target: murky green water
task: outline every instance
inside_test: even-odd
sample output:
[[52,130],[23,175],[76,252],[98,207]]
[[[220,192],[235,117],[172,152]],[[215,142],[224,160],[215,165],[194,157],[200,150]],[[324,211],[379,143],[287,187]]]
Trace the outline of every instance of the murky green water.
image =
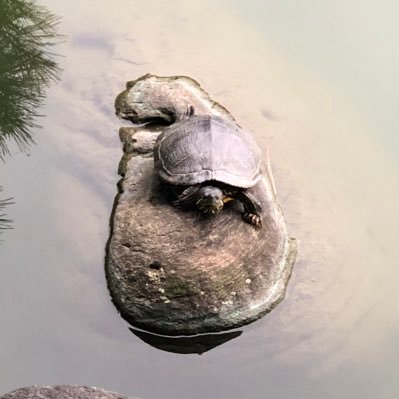
[[[119,0],[112,2],[46,0],[41,3],[63,18],[59,31],[67,35],[67,41],[57,48],[64,71],[61,82],[49,89],[41,129],[35,132],[36,143],[28,156],[12,149],[13,154],[0,169],[0,181],[6,197],[13,196],[16,203],[6,208],[15,228],[2,235],[0,309],[0,393],[31,384],[80,384],[96,386],[147,399],[208,398],[290,399],[295,398],[396,398],[399,392],[398,370],[399,304],[396,242],[399,231],[398,201],[399,183],[397,102],[398,98],[397,4],[392,1],[322,1],[318,2],[226,1],[216,2]],[[117,167],[122,152],[117,132],[121,122],[113,116],[113,101],[126,82],[148,72],[163,75],[186,74],[198,80],[211,95],[229,109],[241,125],[251,130],[265,150],[269,143],[279,200],[285,211],[291,234],[299,239],[299,256],[285,301],[262,320],[244,329],[242,335],[201,356],[172,354],[152,348],[131,333],[110,302],[103,271],[104,249],[108,234],[108,220],[116,191]]]

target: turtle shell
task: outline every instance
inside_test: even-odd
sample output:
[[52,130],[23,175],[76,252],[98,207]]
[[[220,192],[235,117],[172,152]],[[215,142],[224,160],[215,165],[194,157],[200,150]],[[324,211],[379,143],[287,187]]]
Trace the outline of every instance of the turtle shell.
[[212,180],[218,181],[235,187],[246,188],[254,186],[260,178],[262,166],[260,149],[250,135],[232,122],[216,116],[202,116],[198,115],[186,118],[166,128],[157,139],[154,150],[155,167],[162,179],[170,184],[179,185],[193,185]]

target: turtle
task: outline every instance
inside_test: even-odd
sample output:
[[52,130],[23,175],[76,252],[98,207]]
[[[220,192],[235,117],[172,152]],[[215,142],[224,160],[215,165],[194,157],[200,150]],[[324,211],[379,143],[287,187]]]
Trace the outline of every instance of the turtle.
[[210,115],[194,115],[194,109],[190,106],[184,116],[178,121],[164,129],[157,139],[154,148],[154,169],[162,181],[172,188],[177,198],[173,201],[175,205],[186,207],[195,207],[203,214],[207,216],[213,216],[223,209],[225,203],[235,200],[240,201],[244,206],[243,219],[255,227],[260,228],[262,221],[261,214],[262,208],[260,202],[249,189],[255,186],[262,177],[262,162],[261,151],[251,136],[234,122],[218,116]]

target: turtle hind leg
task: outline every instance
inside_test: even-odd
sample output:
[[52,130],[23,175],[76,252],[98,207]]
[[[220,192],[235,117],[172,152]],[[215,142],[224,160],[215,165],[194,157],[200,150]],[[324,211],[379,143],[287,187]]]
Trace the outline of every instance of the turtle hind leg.
[[244,207],[243,218],[246,222],[252,225],[256,228],[261,228],[262,224],[262,220],[261,213],[262,209],[260,204],[256,198],[252,194],[247,191],[240,191],[236,196],[237,199],[242,202]]

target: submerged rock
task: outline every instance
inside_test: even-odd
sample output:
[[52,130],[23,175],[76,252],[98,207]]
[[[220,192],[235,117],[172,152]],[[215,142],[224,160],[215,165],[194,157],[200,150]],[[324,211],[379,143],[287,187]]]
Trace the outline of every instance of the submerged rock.
[[243,331],[230,331],[225,333],[196,335],[187,337],[174,337],[154,334],[131,328],[130,331],[139,338],[148,344],[158,349],[169,352],[183,354],[202,354],[214,348],[240,336]]
[[0,399],[134,399],[133,397],[129,397],[106,391],[102,389],[83,386],[72,386],[61,385],[57,386],[34,386],[21,388],[1,396]]
[[[262,205],[263,228],[256,229],[242,221],[240,204],[234,202],[214,218],[205,219],[195,210],[181,210],[171,205],[168,193],[154,173],[152,147],[162,127],[153,124],[139,127],[121,128],[120,135],[125,147],[119,171],[122,175],[111,221],[111,234],[107,247],[106,271],[109,288],[114,302],[123,317],[134,326],[153,332],[169,335],[188,335],[226,330],[247,324],[263,316],[283,299],[296,255],[296,241],[288,236],[282,212],[276,200],[270,175],[266,174],[253,190]],[[171,124],[185,113],[189,105],[193,105],[197,114],[217,115],[235,121],[226,109],[210,99],[209,95],[192,79],[185,77],[161,77],[146,75],[136,81],[129,82],[126,90],[117,97],[116,104],[117,115],[137,123],[151,120]]]

